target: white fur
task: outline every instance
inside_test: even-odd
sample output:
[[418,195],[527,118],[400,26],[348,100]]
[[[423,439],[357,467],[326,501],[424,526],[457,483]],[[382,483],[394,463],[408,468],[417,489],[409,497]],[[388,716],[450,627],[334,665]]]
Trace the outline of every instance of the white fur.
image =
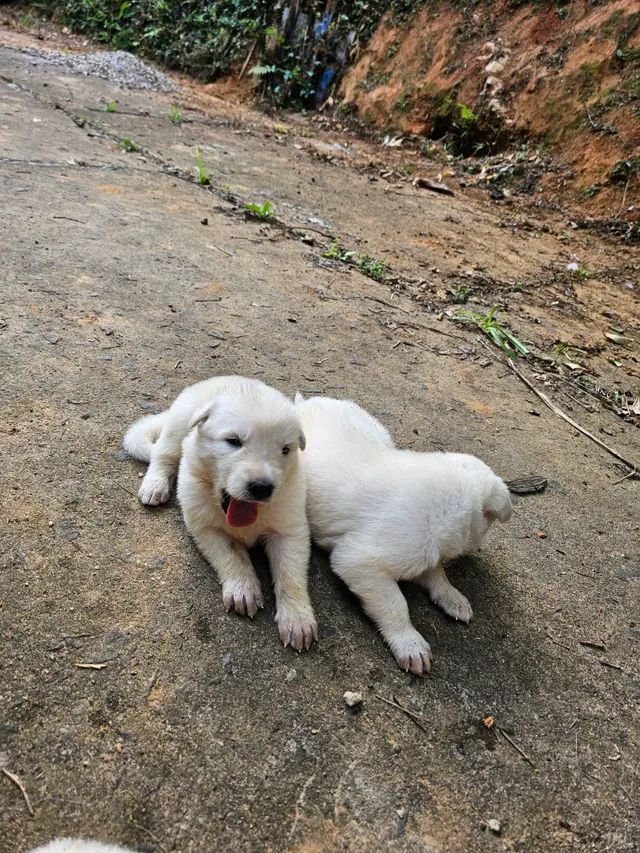
[[407,604],[397,582],[412,579],[426,589],[433,601],[452,617],[467,623],[473,614],[468,600],[449,583],[440,562],[476,550],[494,519],[508,520],[512,506],[506,485],[483,462],[473,456],[450,453],[423,453],[396,449],[388,432],[378,421],[353,402],[321,398],[303,399],[299,394],[295,398],[308,444],[303,463],[307,480],[307,508],[312,536],[320,546],[331,551],[332,568],[361,600],[368,615],[376,622],[401,668],[419,675],[431,670],[431,647],[411,624]]
[[[310,647],[318,632],[306,584],[311,540],[305,513],[305,483],[297,452],[306,445],[296,408],[283,394],[257,380],[228,376],[209,379],[183,390],[168,411],[140,419],[125,434],[124,447],[131,455],[150,463],[138,493],[141,501],[148,506],[168,501],[179,465],[177,493],[187,528],[209,563],[214,567],[221,583],[226,610],[253,617],[263,605],[262,589],[246,549],[262,540],[270,561],[277,605],[276,620],[282,642],[299,650]],[[246,528],[229,527],[222,506],[223,491],[240,500],[250,500],[246,485],[253,480],[267,480],[275,486],[271,499],[262,503],[257,520]],[[226,440],[229,436],[242,439],[242,447],[231,447]],[[287,456],[282,453],[283,447],[290,448]]]
[[127,848],[114,844],[76,838],[59,838],[32,850],[31,853],[135,853],[131,848]]

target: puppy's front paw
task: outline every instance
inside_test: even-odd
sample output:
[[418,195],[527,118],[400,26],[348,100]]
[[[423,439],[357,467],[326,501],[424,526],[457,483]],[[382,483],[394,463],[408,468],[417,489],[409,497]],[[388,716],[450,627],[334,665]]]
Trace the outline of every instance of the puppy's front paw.
[[138,493],[138,497],[142,504],[150,506],[154,506],[165,503],[169,500],[170,497],[172,484],[170,479],[159,477],[153,477],[145,476]]
[[280,639],[286,648],[290,645],[299,652],[304,648],[308,650],[317,636],[317,623],[312,610],[309,608],[297,609],[290,605],[280,605],[276,615],[276,622]]
[[453,586],[449,585],[447,588],[441,589],[431,595],[433,603],[440,607],[448,616],[457,620],[467,623],[471,620],[473,613],[469,600]]
[[239,615],[247,615],[252,619],[259,609],[263,608],[264,604],[262,592],[258,578],[246,580],[228,580],[223,583],[223,601],[227,612],[235,611]]
[[390,645],[396,661],[401,669],[419,676],[430,673],[432,662],[432,653],[429,645],[416,630],[393,640]]

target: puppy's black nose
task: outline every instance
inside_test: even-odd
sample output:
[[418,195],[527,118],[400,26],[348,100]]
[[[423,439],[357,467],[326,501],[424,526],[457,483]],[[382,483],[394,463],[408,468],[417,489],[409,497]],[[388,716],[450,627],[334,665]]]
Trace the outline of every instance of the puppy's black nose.
[[254,481],[247,482],[247,490],[252,499],[256,501],[265,501],[269,499],[273,493],[274,487],[271,482],[264,480],[258,480]]

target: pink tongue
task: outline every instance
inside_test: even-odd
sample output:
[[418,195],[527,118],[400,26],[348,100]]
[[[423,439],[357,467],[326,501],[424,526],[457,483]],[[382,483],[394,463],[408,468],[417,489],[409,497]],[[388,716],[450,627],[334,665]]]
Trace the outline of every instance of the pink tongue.
[[232,527],[245,527],[254,523],[258,517],[258,504],[253,502],[248,502],[231,498],[226,514],[227,523]]

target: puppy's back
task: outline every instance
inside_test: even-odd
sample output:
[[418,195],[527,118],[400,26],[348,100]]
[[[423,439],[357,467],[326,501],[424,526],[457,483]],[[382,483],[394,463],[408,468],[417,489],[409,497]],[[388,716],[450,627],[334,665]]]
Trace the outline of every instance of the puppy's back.
[[390,448],[395,446],[389,432],[377,419],[351,400],[339,400],[331,398],[313,397],[305,400],[299,392],[294,401],[301,415],[305,432],[314,433],[318,432],[333,442],[340,442],[346,438],[353,442],[353,437],[357,436],[357,443]]

